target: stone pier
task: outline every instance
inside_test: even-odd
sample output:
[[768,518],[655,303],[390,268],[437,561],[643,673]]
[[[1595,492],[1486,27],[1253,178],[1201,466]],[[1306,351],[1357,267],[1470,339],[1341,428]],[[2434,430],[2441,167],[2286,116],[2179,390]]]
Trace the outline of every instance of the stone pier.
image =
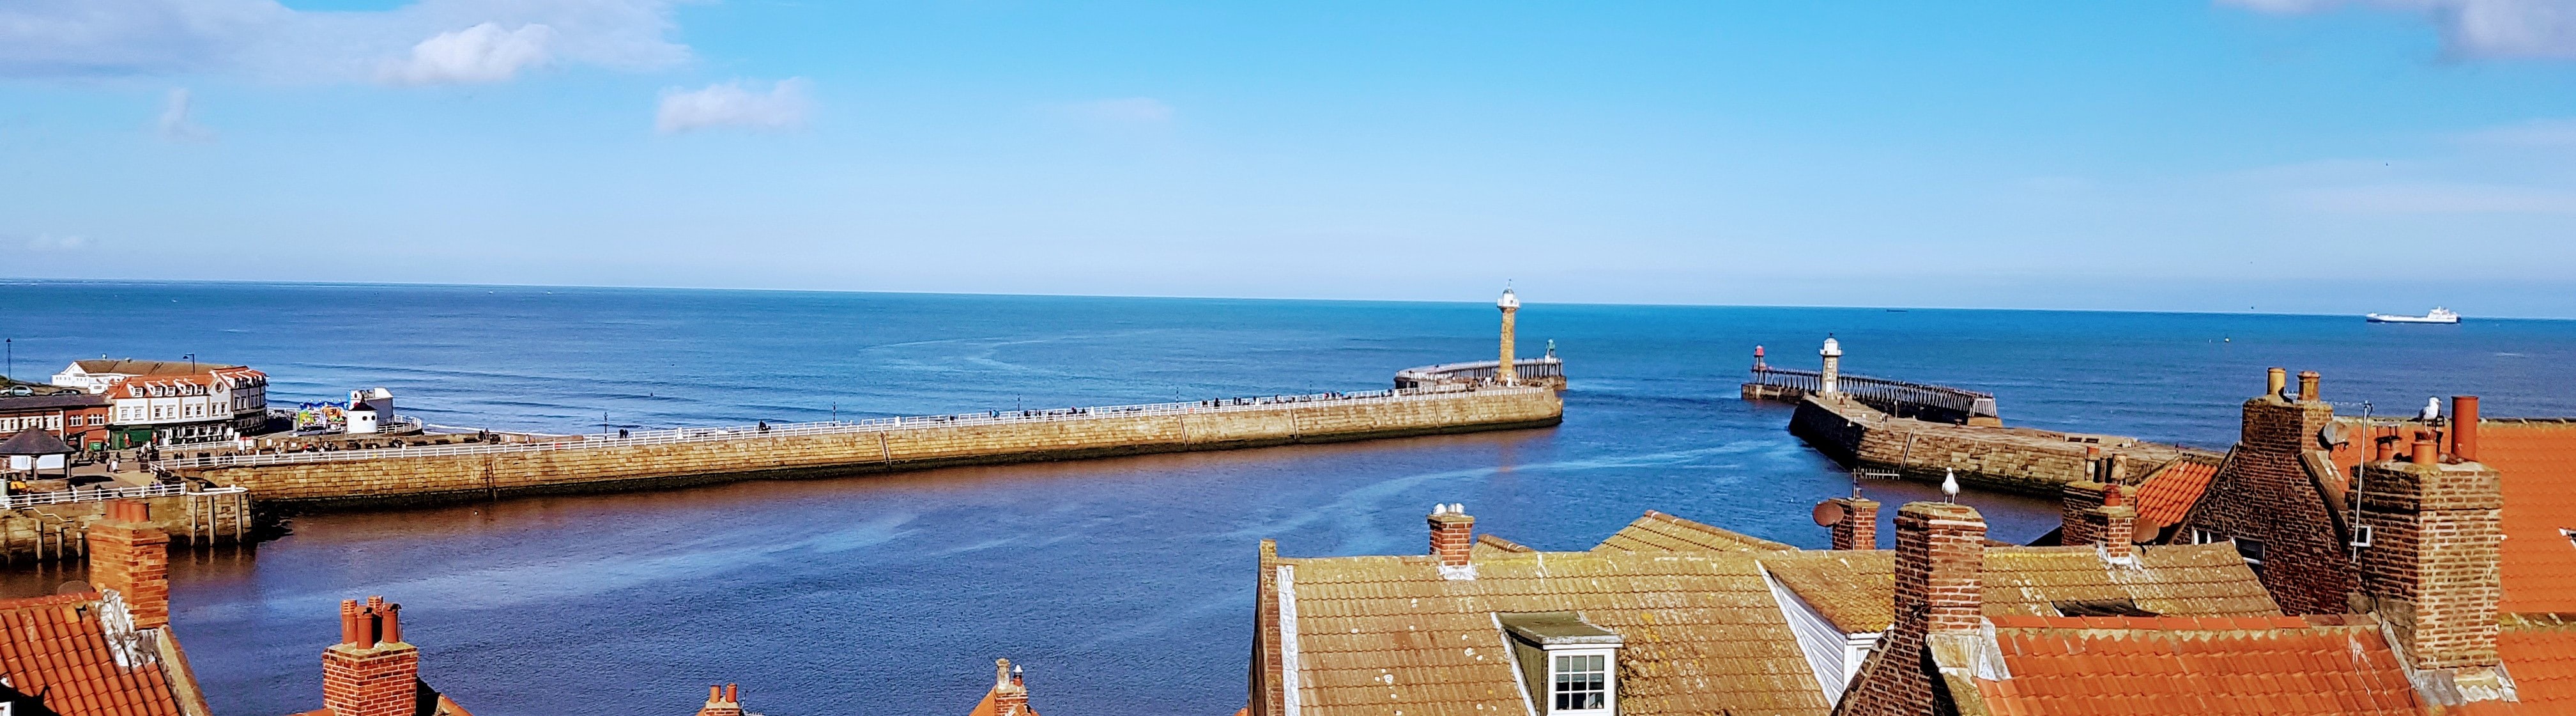
[[182,473],[218,484],[248,488],[265,505],[302,509],[452,502],[527,494],[615,491],[767,478],[826,477],[960,465],[1006,463],[1254,447],[1553,426],[1562,420],[1563,400],[1553,388],[1486,385],[1482,387],[1393,392],[1361,396],[1337,395],[1059,411],[1034,417],[972,415],[810,426],[783,426],[779,432],[729,431],[710,437],[684,435],[588,440],[576,436],[560,443],[472,446],[314,455],[245,456],[232,465],[210,460],[178,466]]
[[1848,396],[1804,396],[1791,420],[1789,431],[1837,462],[1857,468],[1895,472],[1906,478],[1938,481],[1947,471],[1954,471],[1964,486],[2057,498],[2066,483],[2093,478],[2104,460],[2119,460],[2130,466],[2136,477],[2191,454],[2214,460],[2217,454],[2126,437],[1932,421],[1894,417]]

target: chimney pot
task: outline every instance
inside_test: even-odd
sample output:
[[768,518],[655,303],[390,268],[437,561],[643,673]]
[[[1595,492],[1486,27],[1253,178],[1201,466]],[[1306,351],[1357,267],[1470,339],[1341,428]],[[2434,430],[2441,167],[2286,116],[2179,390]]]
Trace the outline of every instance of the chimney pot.
[[2478,450],[2477,441],[2480,419],[2479,396],[2455,395],[2452,399],[2452,422],[2449,435],[2452,443],[2451,454],[2466,462],[2478,461]]
[[2277,396],[2282,394],[2287,384],[2287,374],[2285,368],[2274,367],[2267,369],[2267,379],[2265,395]]
[[2418,465],[2432,465],[2438,463],[2438,454],[2436,444],[2432,439],[2419,435],[2412,445],[2411,462]]
[[340,643],[349,645],[364,646],[357,643],[361,637],[359,603],[355,600],[343,599],[341,607],[342,633]]
[[2316,371],[2303,371],[2298,374],[2299,384],[2299,401],[2304,402],[2315,402],[2320,400],[2319,386],[2320,376]]
[[399,643],[403,641],[398,618],[400,604],[388,604],[382,613],[382,641],[388,643]]

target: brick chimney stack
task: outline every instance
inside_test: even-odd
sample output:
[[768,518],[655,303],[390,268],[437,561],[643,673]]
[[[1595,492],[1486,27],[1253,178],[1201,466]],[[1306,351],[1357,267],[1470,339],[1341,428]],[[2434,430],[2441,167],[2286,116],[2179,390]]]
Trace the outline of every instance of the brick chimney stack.
[[2137,511],[2129,504],[2134,498],[2136,487],[2089,481],[2077,481],[2066,485],[2063,491],[2061,514],[2062,523],[2060,545],[2101,545],[2110,557],[2120,560],[2132,556]]
[[1006,659],[996,659],[997,680],[991,694],[997,716],[1013,716],[1030,713],[1028,695],[1020,668],[1014,666]]
[[2134,542],[2137,514],[2136,509],[2128,504],[2133,488],[2120,485],[2108,485],[2102,494],[2103,504],[2090,511],[2085,520],[2091,531],[2098,535],[2096,539],[2106,557],[2116,562],[2125,562],[2134,558]]
[[1897,517],[1897,552],[1895,566],[1895,598],[1896,628],[1917,633],[1974,632],[1982,627],[1981,573],[1986,524],[1974,508],[1953,503],[1914,502],[1903,505]]
[[148,507],[139,501],[119,500],[105,503],[105,515],[89,527],[87,535],[91,582],[98,590],[115,593],[127,608],[137,628],[156,629],[169,625],[168,535],[151,522]]
[[1896,518],[1896,553],[1894,567],[1893,623],[1855,679],[1836,713],[1846,716],[1916,716],[1937,712],[1938,677],[1929,671],[1928,642],[1977,638],[1983,626],[1981,575],[1986,524],[1977,511],[1963,504],[1915,501],[1902,506]]
[[381,596],[370,596],[362,608],[357,600],[342,601],[342,641],[323,651],[324,704],[336,716],[413,716],[418,709],[418,649],[402,641],[398,617],[399,605],[386,603]]
[[[2464,694],[2475,700],[2479,680],[2496,681],[2500,550],[2502,544],[2500,474],[2478,463],[2447,464],[2391,461],[2363,465],[2358,523],[2369,528],[2369,545],[2360,549],[2361,593],[2355,597],[2355,609],[2378,614],[2397,634],[2403,653],[2417,670],[2451,669]],[[2429,452],[2426,441],[2417,443],[2418,451]]]
[[1840,505],[1844,511],[1844,518],[1830,527],[1832,550],[1877,550],[1876,532],[1880,502],[1855,496],[1835,498],[1828,501]]
[[1464,567],[1469,565],[1473,538],[1473,518],[1464,513],[1462,504],[1437,505],[1427,519],[1430,538],[1430,554],[1436,556],[1441,567]]
[[697,716],[744,716],[738,697],[738,686],[733,684],[718,686],[710,686],[710,693],[707,701],[699,712]]

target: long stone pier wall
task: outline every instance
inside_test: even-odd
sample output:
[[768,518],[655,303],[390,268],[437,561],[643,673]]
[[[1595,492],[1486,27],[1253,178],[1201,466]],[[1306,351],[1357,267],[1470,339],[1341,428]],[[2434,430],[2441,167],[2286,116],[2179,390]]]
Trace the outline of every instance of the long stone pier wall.
[[2123,457],[2141,476],[2148,470],[2201,451],[2118,436],[2076,434],[2031,429],[1965,425],[1894,417],[1854,400],[1808,396],[1798,405],[1789,431],[1838,462],[1867,469],[1890,470],[1908,478],[1936,480],[1953,469],[1964,486],[2058,498],[2065,484],[2094,477],[2099,461]]
[[1114,409],[1063,418],[947,423],[928,421],[820,434],[746,435],[718,440],[426,456],[263,465],[195,467],[185,472],[218,484],[246,486],[263,505],[320,508],[447,502],[522,494],[625,490],[763,478],[822,477],[947,466],[1069,459],[1148,453],[1224,449],[1548,426],[1561,422],[1563,402],[1550,388],[1487,388],[1454,392],[1223,406],[1178,413],[1124,414]]

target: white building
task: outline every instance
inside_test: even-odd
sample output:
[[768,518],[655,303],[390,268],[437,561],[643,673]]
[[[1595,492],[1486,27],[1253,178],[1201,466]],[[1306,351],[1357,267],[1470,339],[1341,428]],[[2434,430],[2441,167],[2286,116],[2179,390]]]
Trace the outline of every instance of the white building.
[[106,394],[112,401],[109,414],[113,447],[128,447],[146,443],[179,444],[228,440],[261,431],[266,422],[265,373],[242,366],[181,361],[99,360],[77,361],[53,378],[52,383]]

